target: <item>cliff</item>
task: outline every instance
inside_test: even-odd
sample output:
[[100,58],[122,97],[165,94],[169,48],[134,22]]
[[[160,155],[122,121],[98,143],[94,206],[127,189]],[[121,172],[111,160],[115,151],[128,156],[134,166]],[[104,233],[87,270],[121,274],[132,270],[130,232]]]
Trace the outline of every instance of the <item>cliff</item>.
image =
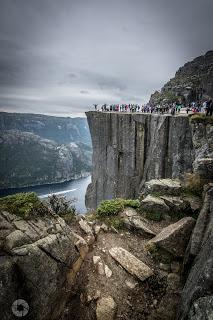
[[185,102],[197,101],[203,98],[212,97],[213,95],[213,51],[208,51],[205,55],[197,57],[194,60],[187,63],[176,72],[175,77],[165,84],[161,91],[157,91],[152,95],[150,99],[150,103],[155,105],[164,101],[171,102],[177,99],[177,97],[181,98]]
[[199,170],[202,165],[202,159],[208,157],[212,157],[213,150],[211,137],[212,131],[212,125],[190,121],[189,117],[182,115],[173,117],[169,115],[141,114],[87,112],[87,116],[90,129],[93,147],[93,159],[92,182],[88,188],[86,196],[86,204],[88,208],[96,208],[102,199],[110,199],[118,197],[130,198],[134,198],[138,196],[144,183],[152,179],[167,178],[179,178],[188,172],[192,172],[195,164]]

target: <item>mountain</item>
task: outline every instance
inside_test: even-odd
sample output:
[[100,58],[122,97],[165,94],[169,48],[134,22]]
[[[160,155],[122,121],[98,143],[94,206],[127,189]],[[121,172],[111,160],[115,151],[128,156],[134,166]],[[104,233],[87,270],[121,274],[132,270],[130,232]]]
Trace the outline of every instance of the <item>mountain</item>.
[[35,114],[13,113],[0,112],[0,131],[5,130],[18,130],[24,132],[31,132],[43,138],[52,140],[60,144],[66,144],[72,142],[78,143],[78,142],[86,144],[91,146],[91,141],[87,121],[85,118],[56,117],[39,114]]
[[175,77],[165,84],[161,91],[157,91],[151,95],[150,103],[155,105],[164,101],[167,102],[172,102],[180,98],[184,102],[189,103],[187,102],[197,101],[202,99],[206,99],[209,97],[213,97],[213,51],[209,51],[204,55],[200,56],[196,58],[192,61],[187,63],[176,72]]
[[1,178],[0,185],[0,189],[55,183],[67,181],[83,176],[89,172],[91,168],[91,156],[92,152],[90,136],[86,119],[82,118],[66,118],[41,115],[8,113],[0,113],[0,174]]

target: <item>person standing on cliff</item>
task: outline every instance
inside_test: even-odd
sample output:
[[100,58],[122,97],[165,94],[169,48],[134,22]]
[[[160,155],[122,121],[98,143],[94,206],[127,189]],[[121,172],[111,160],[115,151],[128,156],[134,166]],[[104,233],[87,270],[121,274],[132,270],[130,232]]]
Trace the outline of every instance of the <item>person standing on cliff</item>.
[[211,98],[207,103],[206,106],[206,116],[212,116],[213,112],[213,102]]
[[213,110],[213,104],[212,99],[209,99],[206,104],[206,116],[210,116],[208,115],[212,116]]

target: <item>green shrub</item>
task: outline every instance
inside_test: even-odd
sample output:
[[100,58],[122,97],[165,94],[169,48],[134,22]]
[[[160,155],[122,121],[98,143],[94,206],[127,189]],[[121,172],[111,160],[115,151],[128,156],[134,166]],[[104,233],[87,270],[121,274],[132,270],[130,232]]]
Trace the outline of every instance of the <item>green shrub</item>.
[[47,207],[44,203],[43,204],[35,193],[31,192],[32,193],[19,193],[1,198],[0,199],[0,209],[3,210],[8,211],[8,212],[22,217],[23,218],[27,218],[33,215],[43,216],[50,212],[49,211]]
[[122,199],[114,199],[112,200],[106,200],[102,201],[98,208],[97,209],[97,214],[100,216],[109,216],[116,215],[123,210],[124,210],[124,200]]
[[47,203],[50,208],[52,212],[56,214],[64,217],[66,215],[75,215],[76,209],[74,205],[73,204],[75,201],[75,199],[69,200],[65,199],[67,198],[63,196],[58,196],[54,194],[48,198]]
[[117,199],[110,200],[106,200],[102,201],[98,208],[97,207],[97,212],[98,216],[116,216],[119,212],[123,211],[125,207],[127,207],[138,208],[140,204],[138,200],[125,199],[121,199],[117,198]]
[[136,209],[139,208],[140,204],[139,200],[137,199],[135,200],[129,199],[125,200],[124,201],[124,206],[127,207],[131,207]]

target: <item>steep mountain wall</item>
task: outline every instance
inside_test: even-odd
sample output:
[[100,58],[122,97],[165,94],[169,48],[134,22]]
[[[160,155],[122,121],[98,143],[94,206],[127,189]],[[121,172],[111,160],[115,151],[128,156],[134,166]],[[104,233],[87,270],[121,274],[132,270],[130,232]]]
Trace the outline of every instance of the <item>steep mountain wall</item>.
[[177,116],[173,117],[169,115],[133,114],[88,112],[87,117],[91,133],[93,148],[93,160],[92,183],[89,185],[86,196],[86,204],[88,208],[94,208],[104,199],[109,199],[117,197],[133,198],[137,196],[144,182],[156,178],[174,178],[179,177],[186,172],[192,172],[193,168],[194,154],[194,150],[192,138],[192,132],[188,116]]

